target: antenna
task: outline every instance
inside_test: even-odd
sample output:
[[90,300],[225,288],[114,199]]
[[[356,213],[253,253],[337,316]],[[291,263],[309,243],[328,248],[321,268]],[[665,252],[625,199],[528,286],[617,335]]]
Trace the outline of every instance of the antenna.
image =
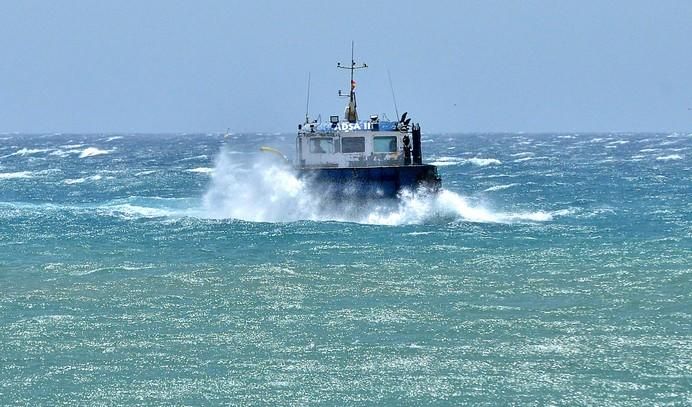
[[311,75],[309,71],[308,75],[307,92],[306,108],[305,121],[306,125],[309,121],[309,111],[310,91],[310,85]]
[[398,113],[397,103],[396,100],[394,90],[392,83],[390,71],[389,69],[387,70],[389,82],[392,96],[395,109],[396,116],[397,118],[400,117]]
[[[356,66],[354,59],[354,41],[352,41],[352,54],[351,65],[347,67],[346,66],[342,66],[340,62],[337,63],[337,68],[346,69],[350,69],[350,84],[349,103],[347,107],[346,119],[352,123],[357,122],[357,118],[355,90],[354,71],[360,69],[367,68],[367,64],[363,63],[362,65]],[[346,96],[340,90],[339,92],[339,96]]]

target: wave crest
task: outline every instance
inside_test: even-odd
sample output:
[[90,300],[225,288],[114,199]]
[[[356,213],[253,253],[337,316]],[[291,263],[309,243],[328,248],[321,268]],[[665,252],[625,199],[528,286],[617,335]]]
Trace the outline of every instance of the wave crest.
[[94,147],[89,147],[85,149],[80,153],[79,158],[93,157],[95,156],[108,154],[113,150],[104,150]]

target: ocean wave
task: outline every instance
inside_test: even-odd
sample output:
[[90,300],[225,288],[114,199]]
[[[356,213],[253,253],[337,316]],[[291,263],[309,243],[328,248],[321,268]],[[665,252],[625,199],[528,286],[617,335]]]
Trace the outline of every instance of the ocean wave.
[[437,158],[432,162],[430,163],[431,165],[440,166],[450,166],[457,165],[465,161],[464,159],[457,157],[442,156]]
[[76,149],[71,149],[65,150],[59,149],[51,152],[49,155],[54,156],[63,157],[63,158],[73,154],[78,154],[82,153],[82,150]]
[[669,155],[656,157],[656,160],[663,161],[680,160],[684,159],[682,158],[684,157],[678,154],[673,154]]
[[19,179],[26,178],[30,178],[33,176],[32,172],[28,171],[19,171],[21,172],[0,173],[0,180]]
[[519,185],[521,184],[515,183],[510,183],[512,184],[499,185],[491,187],[485,189],[484,192],[489,192],[498,191],[514,187]]
[[451,220],[455,222],[488,223],[505,223],[544,222],[553,220],[553,214],[544,211],[524,212],[509,212],[495,211],[483,206],[471,204],[467,198],[448,190],[443,190],[433,195],[426,195],[414,194],[409,191],[404,191],[400,197],[399,203],[395,210],[376,208],[359,223],[363,223],[393,226],[407,224],[420,224],[438,220]]
[[85,149],[80,153],[79,158],[93,157],[96,156],[108,154],[112,152],[114,150],[106,150],[100,149],[96,147],[89,147]]
[[72,179],[66,179],[62,182],[68,185],[79,184],[83,183],[87,181],[97,181],[103,179],[102,175],[97,174],[92,176],[80,178]]
[[476,157],[468,159],[465,161],[467,162],[477,166],[483,166],[496,165],[500,165],[503,163],[499,160],[494,158],[483,158]]
[[517,163],[519,163],[529,161],[544,159],[546,159],[549,157],[534,157],[530,156],[532,157],[525,157],[516,159],[512,162]]
[[15,152],[5,156],[2,158],[5,158],[13,156],[23,156],[21,157],[32,155],[49,152],[52,149],[40,148],[21,148]]
[[182,216],[179,212],[170,208],[159,207],[143,206],[127,203],[121,203],[123,204],[111,205],[98,208],[99,212],[104,215],[128,218],[128,219],[145,218],[160,218]]
[[213,168],[205,167],[196,167],[198,168],[187,169],[183,171],[187,172],[203,174],[212,174],[214,173],[214,169]]
[[478,157],[466,158],[446,156],[442,156],[433,160],[430,164],[437,166],[450,166],[464,164],[470,164],[482,167],[492,165],[498,165],[502,164],[500,160],[493,158],[482,158]]
[[628,144],[631,142],[628,140],[616,140],[606,143],[609,145],[623,145]]
[[141,171],[134,174],[134,176],[138,177],[148,175],[153,174],[159,171],[155,170],[143,170],[145,171]]
[[200,155],[189,157],[183,158],[177,161],[180,162],[191,161],[202,160],[206,160],[209,158],[208,156],[203,154],[204,155]]

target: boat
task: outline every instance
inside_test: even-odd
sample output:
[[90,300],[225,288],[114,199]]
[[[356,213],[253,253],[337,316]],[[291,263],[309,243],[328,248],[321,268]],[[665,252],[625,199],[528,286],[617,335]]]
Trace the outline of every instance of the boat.
[[[352,43],[351,64],[347,67],[338,62],[336,68],[350,70],[350,91],[347,95],[339,90],[339,96],[348,97],[348,103],[343,116],[331,115],[328,122],[309,119],[307,111],[305,121],[298,126],[294,167],[299,177],[324,196],[331,198],[396,198],[405,190],[414,193],[434,193],[441,189],[441,180],[435,165],[423,164],[422,151],[421,128],[418,123],[413,124],[405,111],[395,122],[372,114],[367,120],[360,120],[357,111],[355,71],[367,67],[366,63],[358,66],[354,59]],[[309,88],[308,84],[308,107],[309,103]]]

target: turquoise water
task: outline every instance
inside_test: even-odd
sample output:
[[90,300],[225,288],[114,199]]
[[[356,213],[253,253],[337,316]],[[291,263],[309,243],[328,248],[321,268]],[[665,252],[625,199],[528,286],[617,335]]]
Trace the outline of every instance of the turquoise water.
[[150,404],[161,405],[234,404],[303,405],[307,404],[592,405],[692,405],[692,134],[670,134],[506,134],[424,135],[424,157],[439,165],[445,190],[438,196],[403,196],[400,202],[330,208],[272,158],[256,152],[262,144],[292,150],[292,135],[1,135],[0,144],[0,405]]

